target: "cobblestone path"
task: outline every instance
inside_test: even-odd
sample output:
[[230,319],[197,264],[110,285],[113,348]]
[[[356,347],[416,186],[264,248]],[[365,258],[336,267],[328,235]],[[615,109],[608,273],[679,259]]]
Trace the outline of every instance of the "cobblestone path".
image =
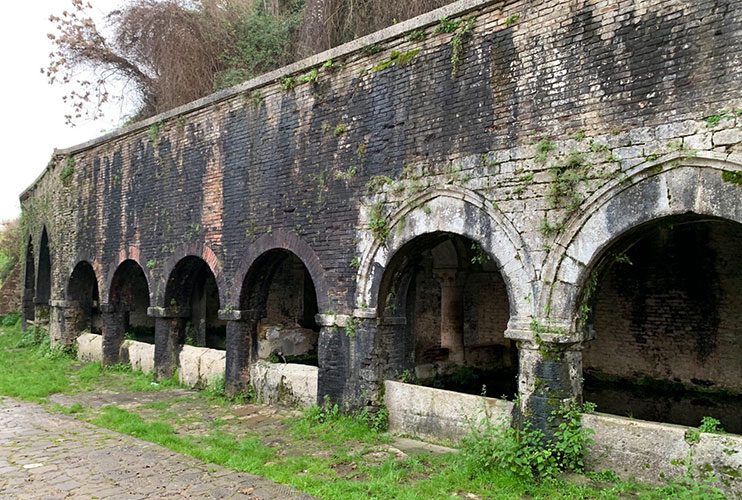
[[48,413],[38,405],[0,397],[0,499],[106,499],[110,500],[163,499],[249,499],[257,500],[312,499],[313,497],[258,476],[234,471],[175,453],[160,446],[90,425],[68,416]]

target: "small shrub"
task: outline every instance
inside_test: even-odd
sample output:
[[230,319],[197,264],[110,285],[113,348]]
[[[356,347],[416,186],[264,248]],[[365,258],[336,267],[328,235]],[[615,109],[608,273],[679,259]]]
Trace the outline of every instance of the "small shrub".
[[510,27],[516,23],[520,20],[520,14],[517,13],[510,16],[509,16],[505,19],[505,23],[506,27]]
[[60,171],[59,177],[62,183],[65,187],[69,186],[71,179],[75,169],[75,158],[68,154],[64,168]]
[[721,434],[725,433],[724,429],[721,426],[721,422],[713,417],[703,416],[699,430],[704,433],[710,433]]
[[390,230],[387,219],[383,214],[383,202],[379,202],[371,207],[369,217],[369,225],[368,227],[376,239],[384,241],[389,236]]
[[335,128],[333,134],[334,132],[335,137],[339,137],[343,135],[346,131],[348,127],[344,124],[340,123]]
[[560,421],[556,427],[553,440],[549,441],[541,430],[535,428],[528,422],[520,429],[511,426],[508,420],[502,419],[495,423],[486,418],[482,418],[476,423],[471,424],[471,433],[463,440],[463,454],[477,472],[485,473],[494,468],[503,468],[526,480],[555,479],[562,471],[582,471],[584,467],[583,456],[586,448],[592,441],[589,436],[594,432],[581,426],[580,409],[576,403],[572,403],[552,412],[551,422]]

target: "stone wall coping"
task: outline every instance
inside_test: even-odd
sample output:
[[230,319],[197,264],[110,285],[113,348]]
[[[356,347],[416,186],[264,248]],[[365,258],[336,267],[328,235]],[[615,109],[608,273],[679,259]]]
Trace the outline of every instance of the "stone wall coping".
[[[357,39],[264,74],[232,87],[227,88],[142,121],[116,130],[82,143],[66,148],[54,148],[53,157],[78,153],[95,147],[106,142],[143,130],[155,124],[183,114],[192,112],[263,86],[290,75],[303,72],[322,64],[328,60],[341,58],[360,51],[369,46],[397,38],[415,30],[431,26],[444,17],[458,17],[474,10],[496,3],[496,0],[459,0],[448,5],[393,25]],[[48,171],[54,167],[54,162],[50,162],[44,170],[30,186],[20,194],[20,199],[25,200]]]

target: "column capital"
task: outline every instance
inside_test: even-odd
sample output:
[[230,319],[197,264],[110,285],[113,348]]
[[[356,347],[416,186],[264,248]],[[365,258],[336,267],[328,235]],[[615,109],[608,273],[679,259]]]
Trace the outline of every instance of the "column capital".
[[433,277],[440,282],[441,287],[458,287],[462,286],[462,281],[466,273],[456,268],[433,268]]
[[531,318],[526,319],[524,318],[511,318],[506,329],[504,336],[509,339],[519,341],[523,343],[548,344],[556,346],[568,346],[582,343],[591,339],[590,333],[586,331],[575,331],[572,327],[572,323],[566,320],[547,318]]
[[116,309],[115,304],[111,303],[100,303],[99,305],[99,309],[101,313],[112,313],[116,312]]
[[77,308],[81,307],[80,301],[62,300],[52,300],[48,302],[50,306],[60,308]]
[[246,309],[242,310],[236,309],[219,309],[218,312],[218,316],[220,320],[229,321],[256,321],[260,319],[258,314],[256,310],[252,309]]
[[151,317],[158,318],[185,318],[190,316],[191,312],[190,307],[172,306],[166,308],[160,307],[147,307],[147,315]]

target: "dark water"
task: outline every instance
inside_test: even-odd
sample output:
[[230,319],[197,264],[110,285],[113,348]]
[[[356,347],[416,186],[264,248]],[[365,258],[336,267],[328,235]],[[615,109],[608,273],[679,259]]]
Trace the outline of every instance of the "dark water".
[[486,396],[496,398],[504,397],[512,401],[517,391],[517,372],[506,370],[490,370],[472,367],[463,367],[452,373],[445,375],[438,375],[434,379],[426,381],[420,381],[420,385],[475,395],[483,395],[483,388]]
[[685,390],[667,389],[623,382],[612,382],[600,380],[586,375],[584,385],[584,399],[597,404],[597,411],[644,420],[698,427],[703,417],[712,417],[720,421],[723,429],[731,433],[742,434],[742,396],[697,392]]

